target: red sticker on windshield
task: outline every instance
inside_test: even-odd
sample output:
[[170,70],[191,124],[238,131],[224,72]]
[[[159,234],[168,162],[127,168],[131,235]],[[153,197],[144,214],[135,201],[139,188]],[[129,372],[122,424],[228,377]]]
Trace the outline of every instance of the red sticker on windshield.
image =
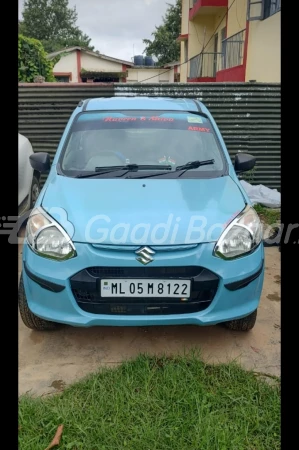
[[210,132],[210,128],[206,128],[194,126],[189,126],[188,129],[190,131],[194,131],[205,132],[209,133]]
[[106,117],[104,120],[104,122],[124,122],[137,121],[137,118],[135,117],[119,117],[115,118],[111,117]]
[[150,117],[149,120],[152,121],[170,122],[173,122],[174,120],[174,118],[168,118],[164,117],[152,116],[154,117]]
[[174,118],[173,118],[154,116],[148,118],[143,116],[138,118],[134,117],[106,117],[104,120],[104,122],[130,122],[135,121],[133,122],[140,121],[145,121],[164,122],[174,122]]

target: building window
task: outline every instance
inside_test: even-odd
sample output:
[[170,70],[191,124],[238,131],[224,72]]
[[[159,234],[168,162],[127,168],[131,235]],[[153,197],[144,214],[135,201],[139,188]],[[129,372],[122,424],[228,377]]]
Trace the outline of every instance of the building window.
[[265,20],[268,16],[269,17],[279,11],[281,7],[281,0],[264,0],[264,18]]
[[55,76],[56,82],[60,82],[69,83],[70,81],[70,77],[68,76]]
[[281,8],[281,0],[248,0],[248,19],[249,21],[258,20],[262,20],[267,18],[278,12]]

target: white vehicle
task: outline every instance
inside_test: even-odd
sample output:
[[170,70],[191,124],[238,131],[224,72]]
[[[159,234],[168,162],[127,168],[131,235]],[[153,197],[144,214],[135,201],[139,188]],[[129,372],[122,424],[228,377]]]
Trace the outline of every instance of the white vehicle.
[[30,163],[29,156],[33,154],[33,150],[31,144],[27,138],[19,133],[18,136],[18,212],[19,216],[20,216],[33,207],[37,199],[40,192],[40,186],[39,181],[40,177],[40,173],[34,170],[33,169]]

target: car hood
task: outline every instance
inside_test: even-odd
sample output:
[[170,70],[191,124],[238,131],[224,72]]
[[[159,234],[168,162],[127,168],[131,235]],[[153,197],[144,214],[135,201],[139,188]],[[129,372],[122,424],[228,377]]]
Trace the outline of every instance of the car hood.
[[115,245],[181,245],[217,241],[226,225],[245,207],[245,202],[242,194],[236,183],[228,176],[210,179],[164,179],[160,178],[142,179],[78,179],[55,175],[49,182],[42,201],[42,207],[64,227],[74,242]]

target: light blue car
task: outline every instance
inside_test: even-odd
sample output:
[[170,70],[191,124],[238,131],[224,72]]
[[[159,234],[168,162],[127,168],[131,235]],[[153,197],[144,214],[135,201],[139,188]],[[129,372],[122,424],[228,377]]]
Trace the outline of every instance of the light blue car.
[[252,169],[255,164],[255,158],[242,152],[237,154],[233,165],[220,132],[209,110],[198,100],[161,98],[132,97],[128,98],[98,98],[81,101],[73,113],[62,136],[52,166],[48,154],[36,153],[30,157],[32,168],[40,172],[51,171],[28,220],[23,255],[23,264],[19,290],[19,307],[22,319],[27,327],[37,330],[54,329],[61,323],[81,327],[102,326],[136,326],[192,324],[208,326],[224,322],[229,329],[247,331],[254,327],[264,279],[264,254],[261,223],[238,179],[237,174]]

